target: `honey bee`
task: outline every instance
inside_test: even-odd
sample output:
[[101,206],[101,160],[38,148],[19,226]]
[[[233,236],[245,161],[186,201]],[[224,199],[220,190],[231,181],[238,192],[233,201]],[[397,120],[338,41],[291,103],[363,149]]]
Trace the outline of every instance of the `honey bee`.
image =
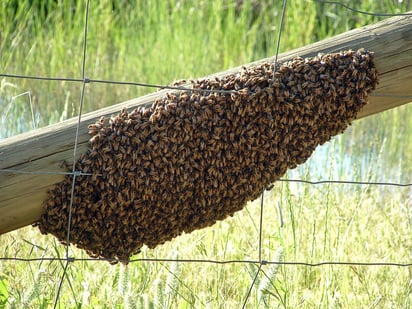
[[[129,113],[125,108],[107,122],[104,118],[89,126],[92,148],[75,163],[77,171],[92,172],[92,177],[84,176],[76,177],[76,195],[73,200],[71,241],[94,257],[128,261],[131,253],[138,253],[143,244],[153,248],[181,234],[211,225],[241,209],[248,200],[258,197],[264,188],[268,188],[289,169],[306,161],[318,144],[324,143],[333,135],[343,131],[365,102],[368,94],[377,83],[377,74],[373,64],[373,54],[345,52],[333,55],[326,55],[304,60],[299,58],[281,65],[278,71],[273,72],[273,63],[264,63],[244,69],[238,74],[231,74],[223,78],[193,81],[193,88],[219,90],[229,88],[238,90],[228,93],[170,92],[148,109],[138,108]],[[49,195],[44,204],[46,213],[38,224],[41,233],[51,233],[65,242],[72,177],[68,175]],[[346,84],[340,81],[352,74],[354,80]],[[92,192],[99,193],[99,201]]]

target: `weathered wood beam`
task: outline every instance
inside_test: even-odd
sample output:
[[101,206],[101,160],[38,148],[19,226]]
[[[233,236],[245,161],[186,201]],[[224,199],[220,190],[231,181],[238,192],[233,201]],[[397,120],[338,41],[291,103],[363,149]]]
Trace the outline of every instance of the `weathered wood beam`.
[[[8,172],[0,171],[0,235],[30,224],[38,220],[43,212],[42,202],[46,197],[47,191],[63,178],[62,173],[66,171],[61,166],[62,161],[73,161],[74,152],[74,140],[78,118],[74,118],[53,125],[22,134],[0,141],[0,170],[14,170]],[[401,16],[387,19],[379,23],[353,30],[331,38],[279,55],[278,60],[283,61],[291,60],[297,56],[306,57],[314,56],[320,52],[325,53],[336,52],[344,50],[364,48],[375,52],[376,65],[380,76],[380,84],[361,113],[360,118],[384,111],[412,101],[410,97],[412,88],[412,16]],[[130,109],[143,105],[149,106],[158,98],[164,95],[169,90],[163,90],[139,98],[124,102],[83,115],[80,122],[77,155],[87,151],[88,133],[88,124],[92,123],[102,116],[109,117],[113,114],[117,113],[124,107]],[[240,67],[212,75],[220,76],[239,71]],[[275,61],[273,57],[251,63],[256,64],[266,61]]]

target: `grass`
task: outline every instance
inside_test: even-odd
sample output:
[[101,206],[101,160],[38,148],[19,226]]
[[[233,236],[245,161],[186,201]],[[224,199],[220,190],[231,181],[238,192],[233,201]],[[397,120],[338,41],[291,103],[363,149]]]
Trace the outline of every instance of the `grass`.
[[[91,2],[85,75],[91,78],[166,84],[182,78],[194,78],[273,55],[276,49],[276,40],[282,3],[269,1],[118,1],[114,9],[111,1]],[[278,182],[272,191],[266,192],[263,215],[262,255],[265,260],[315,263],[323,261],[382,262],[407,262],[411,260],[412,205],[410,188],[328,184],[318,185]],[[239,308],[243,303],[259,265],[245,263],[215,264],[210,263],[136,262],[126,266],[93,261],[77,261],[70,264],[60,294],[57,308]],[[389,266],[354,266],[328,265],[313,267],[294,265],[263,265],[247,303],[247,308],[407,308],[411,306],[412,275],[410,268]],[[81,78],[84,11],[84,1],[63,0],[57,3],[39,1],[19,1],[17,9],[8,2],[0,3],[0,22],[3,30],[0,34],[0,73]],[[318,149],[308,162],[287,174],[284,178],[327,179],[409,182],[412,169],[411,110],[409,105],[357,121],[345,133]],[[6,78],[2,80],[0,91],[0,139],[77,115],[81,85],[76,83],[36,81],[23,79]],[[254,201],[235,216],[206,229],[182,236],[153,250],[145,249],[137,258],[163,258],[233,260],[258,260],[260,201]],[[32,262],[0,261],[0,308],[52,308],[64,266],[60,261],[41,260]],[[310,1],[289,1],[281,43],[281,51],[289,50],[350,29],[377,21],[382,18],[355,14],[335,4],[323,4]],[[35,229],[29,227],[0,236],[0,256],[29,258],[42,257],[65,257],[65,249],[52,237],[43,236]],[[89,111],[142,95],[153,90],[139,87],[88,84],[84,110]],[[369,1],[346,2],[360,10],[396,13],[410,9],[410,1]],[[87,257],[83,252],[71,247],[70,255],[78,258]]]

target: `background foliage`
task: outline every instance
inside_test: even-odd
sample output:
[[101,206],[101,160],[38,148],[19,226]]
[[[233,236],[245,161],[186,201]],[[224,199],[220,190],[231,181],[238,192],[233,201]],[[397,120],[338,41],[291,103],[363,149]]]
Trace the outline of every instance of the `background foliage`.
[[[86,64],[86,76],[90,78],[168,84],[178,79],[199,77],[275,54],[282,2],[278,1],[217,0],[211,1],[130,1],[104,1],[91,1]],[[318,262],[323,261],[411,261],[412,204],[410,188],[326,184],[314,186],[279,181],[265,196],[262,252],[265,260]],[[106,263],[77,261],[71,264],[58,301],[58,308],[237,308],[244,300],[257,268],[255,264],[230,264],[137,262],[125,267],[121,265],[111,266]],[[248,308],[314,308],[383,307],[406,308],[411,304],[411,274],[409,268],[351,266],[330,266],[314,267],[265,265],[248,302]],[[0,72],[14,74],[81,78],[81,73],[85,1],[67,0],[55,1],[38,0],[24,1],[13,0],[0,2]],[[319,149],[308,162],[287,174],[288,178],[410,182],[412,156],[411,107],[406,106],[355,122],[345,133]],[[3,78],[0,87],[0,139],[78,115],[81,85],[76,83]],[[257,259],[260,203],[255,201],[233,217],[210,228],[182,236],[154,250],[144,250],[139,257],[150,258],[215,259]],[[354,13],[336,4],[297,0],[288,3],[280,50],[285,51],[383,19],[379,17]],[[52,306],[63,269],[62,262],[44,260],[35,262],[0,261],[0,308],[48,308]],[[53,238],[40,235],[36,229],[30,227],[0,236],[0,253],[2,257],[63,257],[66,249]],[[142,95],[152,90],[147,88],[101,84],[93,84],[86,87],[85,111],[90,111]],[[410,1],[343,1],[356,9],[373,12],[397,13],[410,10]],[[87,256],[74,248],[71,254],[77,257]]]

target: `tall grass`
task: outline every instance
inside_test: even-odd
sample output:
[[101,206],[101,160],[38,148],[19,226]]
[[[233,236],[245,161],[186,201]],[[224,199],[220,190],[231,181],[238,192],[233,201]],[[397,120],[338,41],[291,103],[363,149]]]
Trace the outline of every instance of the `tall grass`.
[[[182,78],[195,78],[275,54],[282,1],[160,1],[91,1],[85,75],[90,78],[166,84]],[[266,261],[304,261],[314,263],[321,261],[385,262],[392,261],[407,262],[411,260],[412,205],[410,188],[327,184],[314,186],[280,181],[265,197],[263,216],[262,254]],[[258,268],[255,264],[168,263],[142,262],[112,266],[106,263],[77,261],[70,264],[57,308],[238,308],[243,302]],[[319,267],[263,265],[246,308],[407,308],[411,306],[411,274],[408,268],[327,265]],[[15,74],[81,78],[85,2],[72,0],[50,1],[30,1],[0,2],[0,72]],[[400,108],[357,121],[345,133],[317,150],[308,162],[287,174],[286,178],[327,179],[410,182],[412,171],[411,106]],[[81,85],[68,82],[51,82],[4,78],[0,90],[0,139],[77,115]],[[138,257],[231,260],[258,259],[259,217],[259,202],[255,201],[234,216],[209,228],[184,235],[153,250],[144,249]],[[381,19],[350,12],[335,4],[324,4],[303,0],[289,1],[280,47],[283,52]],[[44,260],[35,262],[0,261],[0,308],[48,308],[52,307],[63,268],[62,262]],[[0,256],[5,257],[64,257],[65,249],[52,237],[41,236],[36,229],[30,227],[0,236]],[[92,110],[144,94],[153,90],[139,87],[89,84],[86,89],[86,111]],[[410,1],[368,1],[345,2],[360,10],[396,13],[410,9]],[[71,254],[79,258],[87,256],[74,248]],[[30,91],[32,105],[27,95],[19,95]]]

